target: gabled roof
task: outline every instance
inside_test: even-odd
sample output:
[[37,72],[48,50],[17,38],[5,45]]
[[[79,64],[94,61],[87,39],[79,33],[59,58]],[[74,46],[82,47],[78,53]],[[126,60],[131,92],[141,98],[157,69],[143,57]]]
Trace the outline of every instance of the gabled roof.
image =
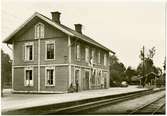
[[27,24],[33,19],[35,18],[33,17],[37,17],[43,20],[54,27],[60,30],[68,35],[79,38],[80,39],[84,41],[94,45],[101,48],[111,52],[114,54],[116,53],[112,51],[99,43],[87,36],[83,34],[81,34],[70,28],[65,26],[65,25],[60,24],[53,21],[47,17],[37,12],[36,12],[27,20],[18,28],[10,35],[2,42],[6,43],[10,43],[9,40],[15,35]]

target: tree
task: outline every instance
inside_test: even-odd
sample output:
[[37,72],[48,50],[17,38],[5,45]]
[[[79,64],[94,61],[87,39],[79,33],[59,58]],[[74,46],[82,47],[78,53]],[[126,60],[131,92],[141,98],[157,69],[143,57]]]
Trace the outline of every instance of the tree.
[[125,73],[126,69],[123,63],[119,62],[118,58],[114,55],[110,56],[110,85],[111,87],[113,82],[121,83],[123,81],[127,80],[126,77]]
[[[12,79],[11,70],[12,63],[10,58],[8,54],[4,53],[4,52],[1,48],[1,92],[2,92],[5,84],[10,85]],[[0,94],[2,95],[2,93]]]
[[131,79],[132,77],[137,75],[137,73],[135,69],[131,69],[133,68],[131,66],[127,66],[129,67],[125,70],[127,71],[125,72],[129,83],[131,83]]
[[144,76],[150,73],[153,72],[158,75],[161,75],[162,74],[162,70],[159,68],[155,66],[154,65],[153,58],[155,54],[156,50],[155,51],[155,47],[153,47],[150,49],[149,50],[148,54],[147,52],[147,57],[145,57],[144,48],[143,46],[143,50],[140,51],[140,53],[139,58],[140,58],[142,62],[138,65],[137,70],[138,74],[142,76],[143,76],[142,83],[144,87],[145,82],[144,84],[145,80],[146,77]]

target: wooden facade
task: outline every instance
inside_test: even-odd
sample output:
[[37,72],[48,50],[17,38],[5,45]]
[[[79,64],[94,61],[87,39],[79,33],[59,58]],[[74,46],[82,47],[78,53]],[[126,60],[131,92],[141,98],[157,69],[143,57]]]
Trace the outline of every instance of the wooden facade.
[[[63,93],[68,92],[71,86],[75,88],[79,91],[94,89],[100,89],[109,87],[109,54],[110,50],[90,39],[81,33],[78,32],[63,26],[63,25],[53,21],[38,13],[36,13],[19,28],[7,38],[4,42],[13,45],[13,52],[14,58],[12,68],[12,76],[13,92],[21,92],[44,93]],[[36,35],[38,29],[41,30],[41,37],[37,37],[40,35]],[[35,28],[39,23],[44,28]],[[93,60],[93,62],[90,61]]]

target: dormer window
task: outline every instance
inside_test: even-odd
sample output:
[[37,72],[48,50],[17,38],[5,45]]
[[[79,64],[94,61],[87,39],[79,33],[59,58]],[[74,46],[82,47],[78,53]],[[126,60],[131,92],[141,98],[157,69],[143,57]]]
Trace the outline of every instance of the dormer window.
[[44,38],[44,24],[40,23],[39,23],[35,25],[35,39]]

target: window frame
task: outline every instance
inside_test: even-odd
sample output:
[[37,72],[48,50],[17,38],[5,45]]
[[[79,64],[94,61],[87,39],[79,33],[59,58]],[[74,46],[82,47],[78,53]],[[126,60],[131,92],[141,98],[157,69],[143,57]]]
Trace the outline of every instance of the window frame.
[[96,64],[95,59],[95,48],[92,48],[91,52],[91,56],[93,61],[93,64]]
[[104,66],[107,66],[107,55],[108,54],[104,53]]
[[[76,45],[76,57],[77,61],[80,61],[81,59],[81,47],[79,43],[77,44]],[[78,49],[78,47],[79,47],[79,48]],[[78,52],[78,50],[79,50],[79,51]]]
[[[35,39],[40,39],[40,38],[44,38],[45,37],[45,27],[43,23],[40,22],[35,25],[35,32],[34,32]],[[42,28],[39,28],[41,26]],[[38,30],[38,28],[40,29]],[[43,33],[41,34],[41,33]],[[38,32],[39,31],[39,32]],[[38,33],[37,32],[38,32]],[[39,35],[38,34],[39,34]]]
[[[55,73],[55,67],[45,67],[45,86],[47,87],[51,86],[55,86],[55,78],[56,80]],[[48,74],[47,76],[47,70],[53,70],[53,84],[51,85],[47,84],[47,83],[48,79],[47,81],[48,77],[47,78]]]
[[[33,67],[29,66],[31,67],[25,67],[24,70],[24,86],[27,87],[33,87],[34,85],[34,71]],[[26,72],[27,70],[31,70],[32,72],[32,85],[28,84],[30,85],[27,85],[26,80]]]
[[99,49],[98,54],[98,64],[101,64],[101,53]]
[[[45,42],[45,59],[46,61],[55,60],[56,56],[56,45],[55,40],[49,40]],[[50,44],[54,44],[54,58],[52,59],[48,59],[47,56],[47,45]]]
[[[30,61],[34,61],[34,43],[32,42],[28,42],[24,44],[24,61],[27,61],[25,62]],[[29,60],[29,58],[27,58],[27,52],[28,54],[27,47],[28,46],[32,46],[32,60]]]
[[[89,63],[90,57],[89,51],[89,47],[85,47],[85,60],[88,64]],[[87,54],[87,52],[88,52],[88,53]]]

